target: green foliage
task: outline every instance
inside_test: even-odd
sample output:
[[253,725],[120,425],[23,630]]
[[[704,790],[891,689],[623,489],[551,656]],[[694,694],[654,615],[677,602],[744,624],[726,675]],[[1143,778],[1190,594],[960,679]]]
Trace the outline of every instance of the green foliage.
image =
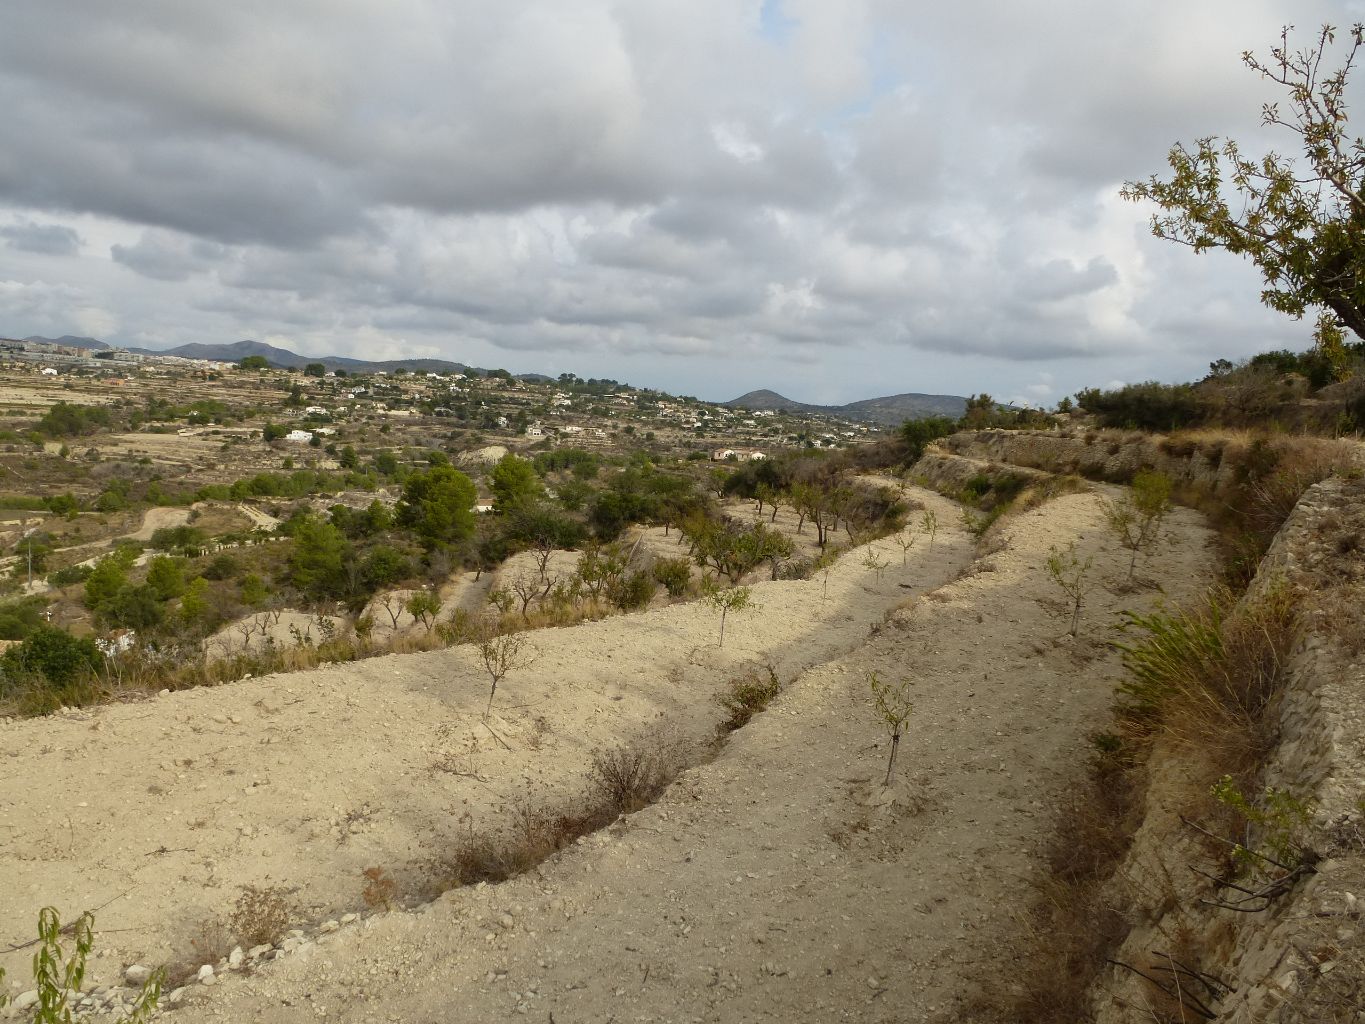
[[1107,523],[1119,539],[1121,545],[1132,552],[1127,578],[1132,579],[1138,554],[1151,549],[1158,541],[1161,524],[1172,509],[1170,498],[1172,486],[1170,478],[1158,472],[1145,470],[1137,473],[1126,496],[1120,500],[1107,503],[1104,510]]
[[165,611],[154,589],[148,585],[124,584],[114,595],[103,601],[94,609],[99,620],[109,625],[141,631],[150,630],[160,625],[165,616]]
[[723,647],[725,627],[728,614],[742,612],[752,607],[751,600],[752,592],[749,586],[726,588],[718,586],[713,579],[703,580],[703,601],[710,607],[720,612],[720,629],[718,646]]
[[1093,587],[1095,582],[1087,577],[1093,564],[1093,557],[1088,556],[1082,560],[1077,552],[1075,542],[1071,541],[1063,551],[1053,547],[1045,564],[1048,575],[1066,595],[1071,605],[1070,635],[1076,636],[1084,597]]
[[88,609],[95,610],[113,598],[128,582],[128,560],[118,555],[109,555],[97,562],[86,579],[84,585],[84,603]]
[[1211,412],[1191,384],[1167,385],[1152,381],[1128,385],[1108,391],[1093,388],[1077,391],[1077,402],[1083,410],[1096,416],[1101,426],[1143,430],[1152,432],[1171,431],[1204,423],[1212,418]]
[[24,598],[0,605],[0,640],[22,640],[45,623],[44,612],[47,602],[43,597],[34,596]]
[[685,528],[685,533],[693,547],[693,556],[698,566],[711,569],[725,576],[733,583],[738,583],[744,576],[766,562],[776,562],[791,555],[793,548],[791,539],[759,522],[746,527],[732,522],[719,523],[708,519],[698,519]]
[[1322,310],[1317,333],[1319,351],[1338,364],[1342,353],[1342,325],[1365,337],[1365,143],[1350,137],[1345,97],[1350,70],[1365,38],[1365,30],[1357,24],[1351,28],[1346,58],[1334,71],[1322,66],[1336,32],[1324,25],[1315,45],[1292,51],[1286,29],[1267,63],[1245,52],[1244,64],[1288,91],[1288,113],[1273,103],[1263,107],[1262,122],[1268,127],[1286,129],[1303,152],[1303,163],[1271,152],[1258,159],[1244,156],[1235,140],[1205,137],[1190,148],[1178,143],[1168,152],[1171,178],[1126,183],[1121,194],[1131,201],[1153,201],[1159,209],[1151,221],[1153,234],[1202,252],[1217,248],[1251,259],[1266,283],[1261,297],[1265,305],[1299,319],[1312,309]]
[[436,622],[436,617],[439,613],[443,603],[437,592],[433,590],[420,590],[413,594],[408,600],[405,605],[406,610],[430,632]]
[[891,741],[884,785],[889,785],[900,742],[913,708],[910,698],[910,680],[904,679],[897,683],[883,682],[876,671],[868,674],[868,683],[872,692],[875,710],[887,728]]
[[365,555],[360,568],[361,581],[366,590],[371,592],[390,587],[414,575],[413,563],[403,553],[388,545],[380,545],[373,548]]
[[1211,796],[1247,822],[1258,838],[1257,848],[1253,848],[1239,843],[1234,844],[1233,861],[1241,871],[1263,877],[1269,874],[1279,875],[1285,870],[1292,870],[1302,864],[1316,860],[1316,855],[1309,850],[1307,839],[1315,805],[1313,801],[1297,798],[1285,790],[1268,786],[1256,800],[1250,799],[1237,788],[1231,776],[1225,775],[1211,787]]
[[616,607],[622,611],[630,611],[642,609],[648,606],[653,597],[658,585],[650,572],[639,570],[634,572],[619,574],[609,581],[605,590],[605,596]]
[[494,512],[500,514],[508,514],[536,502],[544,494],[544,489],[531,463],[514,455],[509,452],[500,459],[490,474],[490,484],[494,497]]
[[[38,950],[33,959],[33,978],[38,1000],[33,1009],[32,1024],[72,1024],[75,1005],[84,997],[82,991],[87,961],[94,942],[94,916],[87,910],[70,926],[63,928],[56,908],[46,907],[40,911],[38,921]],[[114,1024],[144,1024],[157,1005],[164,982],[164,971],[158,970],[145,982],[128,1015],[120,1017]],[[74,947],[68,957],[62,943],[67,932]],[[0,987],[4,982],[4,971],[0,968]],[[7,999],[0,993],[0,1008]]]
[[180,525],[181,526],[159,528],[153,532],[149,544],[153,549],[169,552],[176,552],[186,555],[198,555],[209,540],[204,531],[194,526]]
[[263,440],[267,443],[283,439],[289,432],[289,427],[274,423],[266,423],[263,428],[262,433]]
[[209,600],[210,584],[204,577],[198,577],[188,584],[181,599],[180,614],[185,622],[192,625],[206,624],[210,618],[212,611]]
[[475,528],[473,506],[476,496],[475,487],[466,475],[450,467],[435,467],[427,471],[412,473],[405,481],[402,500],[398,504],[397,523],[413,531],[427,548],[441,548],[453,546],[473,536]]
[[49,496],[44,500],[49,510],[55,515],[66,517],[74,516],[79,510],[79,502],[71,493]]
[[246,370],[263,370],[269,368],[270,365],[266,357],[259,355],[249,355],[239,361],[239,367]]
[[928,444],[942,437],[950,435],[957,430],[957,421],[947,417],[936,416],[904,421],[900,429],[900,435],[907,448],[906,463],[912,463],[920,458]]
[[325,376],[326,370],[324,364],[316,362],[306,364],[303,371],[306,376],[321,378]]
[[312,515],[306,515],[297,522],[293,530],[293,545],[289,562],[292,583],[303,593],[314,600],[345,597],[348,591],[346,567],[352,556],[351,545],[335,526]]
[[[28,673],[38,674],[48,682],[60,687],[74,682],[81,674],[98,672],[102,663],[102,656],[92,640],[86,637],[76,637],[61,629],[44,624],[32,630],[20,644],[7,648],[0,658],[0,668],[6,677]],[[5,683],[0,679],[0,689]]]
[[592,480],[599,472],[600,460],[596,454],[585,450],[572,448],[562,448],[536,454],[533,464],[536,472],[543,476],[552,472],[569,471],[577,478],[584,481]]
[[214,581],[220,581],[233,578],[240,572],[240,564],[234,556],[226,552],[221,552],[213,557],[202,572],[204,578]]
[[654,579],[665,587],[670,597],[682,597],[687,591],[691,577],[691,564],[687,558],[661,558],[655,560],[651,568]]
[[1298,600],[1290,587],[1272,586],[1235,606],[1228,591],[1212,590],[1202,601],[1186,609],[1159,610],[1147,615],[1124,612],[1123,629],[1135,638],[1119,646],[1127,678],[1119,685],[1120,713],[1134,728],[1144,731],[1161,730],[1220,757],[1229,770],[1241,771],[1256,763],[1275,737],[1274,721],[1266,722],[1266,713],[1284,686],[1288,656],[1298,637]]
[[146,583],[157,600],[165,601],[180,597],[184,593],[186,585],[185,572],[185,564],[183,560],[162,555],[154,557],[148,564]]
[[269,597],[269,591],[263,579],[255,573],[249,573],[242,578],[239,585],[240,596],[243,603],[249,607],[258,608],[264,605]]
[[39,433],[53,438],[89,435],[105,429],[111,429],[115,424],[114,417],[107,408],[99,406],[72,405],[65,402],[58,402],[48,410],[35,426]]

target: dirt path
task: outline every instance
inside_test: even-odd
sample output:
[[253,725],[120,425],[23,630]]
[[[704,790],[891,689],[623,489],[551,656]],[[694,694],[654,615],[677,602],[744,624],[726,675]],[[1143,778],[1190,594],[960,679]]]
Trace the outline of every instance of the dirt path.
[[[532,635],[540,656],[533,666],[502,681],[492,723],[500,742],[481,721],[489,683],[469,648],[401,656],[166,695],[154,700],[0,725],[0,947],[30,939],[38,908],[53,903],[67,916],[125,893],[98,915],[102,956],[91,968],[102,981],[133,961],[157,963],[186,950],[204,921],[224,921],[245,885],[286,887],[300,924],[360,908],[364,868],[383,865],[398,880],[401,894],[420,894],[430,882],[430,864],[448,854],[460,831],[505,826],[521,800],[557,804],[576,795],[593,751],[653,729],[691,747],[706,745],[721,713],[710,698],[747,667],[767,659],[786,678],[857,648],[890,606],[952,578],[970,560],[970,537],[950,527],[932,548],[919,544],[904,569],[892,539],[876,545],[896,567],[879,580],[858,551],[843,558],[830,575],[826,598],[823,579],[756,584],[756,610],[731,618],[724,649],[716,648],[717,616],[701,604],[680,605]],[[27,952],[0,956],[13,978],[26,974]],[[924,493],[944,521],[953,519],[950,502]]]
[[[1094,593],[1078,640],[1069,639],[1042,566],[1050,547],[1077,538],[1114,585],[1127,569],[1123,554],[1102,531],[1096,494],[1060,498],[1009,525],[1010,546],[871,633],[850,621],[842,651],[801,673],[769,711],[738,733],[717,760],[688,772],[660,802],[570,849],[532,874],[508,883],[455,890],[421,911],[388,913],[324,936],[258,973],[184,995],[180,1020],[479,1022],[526,1018],[559,1022],[962,1021],[958,998],[996,961],[1059,798],[1081,769],[1088,731],[1104,723],[1117,668],[1106,628],[1119,608],[1149,603],[1155,594]],[[1204,532],[1192,513],[1175,514],[1172,540],[1144,569],[1176,599],[1189,596],[1213,568]],[[914,679],[915,713],[892,787],[882,787],[887,743],[868,707],[867,672]],[[961,542],[955,526],[945,526],[935,550]]]

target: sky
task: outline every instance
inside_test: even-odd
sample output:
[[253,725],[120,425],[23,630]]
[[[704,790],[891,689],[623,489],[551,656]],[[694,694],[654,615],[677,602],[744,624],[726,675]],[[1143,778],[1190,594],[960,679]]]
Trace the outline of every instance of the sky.
[[1212,135],[1236,137],[1251,152],[1294,147],[1258,122],[1275,88],[1240,63],[1246,49],[1266,56],[1287,22],[1306,43],[1319,25],[1365,21],[1365,0],[1152,0],[1119,6],[1084,0],[898,0],[268,0],[123,0],[118,4],[6,3],[0,25],[0,336],[77,334],[147,348],[258,339],[305,354],[385,359],[440,357],[514,371],[604,377],[718,401],[764,387],[806,402],[837,403],[902,392],[978,394],[1047,407],[1080,387],[1201,377],[1212,359],[1311,345],[1311,325],[1262,308],[1256,268],[1227,253],[1196,254],[1149,236],[1149,210],[1119,199],[1122,182],[1162,172],[1170,145]]

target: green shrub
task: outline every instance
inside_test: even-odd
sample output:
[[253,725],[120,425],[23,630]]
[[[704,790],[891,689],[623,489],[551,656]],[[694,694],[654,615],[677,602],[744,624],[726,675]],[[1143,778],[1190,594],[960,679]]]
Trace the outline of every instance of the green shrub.
[[35,596],[20,599],[0,606],[0,640],[22,640],[45,623],[43,612],[46,605],[46,599]]
[[[0,670],[7,674],[38,674],[49,682],[60,686],[71,683],[83,674],[97,672],[102,665],[102,657],[92,639],[84,637],[76,637],[61,629],[46,624],[35,629],[18,645],[7,649],[0,657]],[[0,689],[6,685],[0,681]]]
[[653,597],[658,585],[652,575],[648,571],[641,570],[613,577],[606,586],[606,597],[613,605],[623,611],[632,611],[647,607]]
[[680,597],[686,593],[691,577],[691,563],[687,558],[657,558],[651,569],[654,579],[666,589],[670,597]]
[[78,564],[50,572],[46,578],[49,585],[55,588],[60,588],[83,582],[88,578],[92,571],[92,566]]

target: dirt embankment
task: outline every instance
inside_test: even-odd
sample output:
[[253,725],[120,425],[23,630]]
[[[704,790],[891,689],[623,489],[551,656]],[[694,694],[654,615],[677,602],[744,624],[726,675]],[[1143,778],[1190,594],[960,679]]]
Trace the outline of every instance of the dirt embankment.
[[[1209,886],[1189,868],[1213,869],[1207,843],[1170,810],[1182,806],[1181,779],[1169,771],[1156,773],[1147,798],[1148,816],[1117,876],[1114,892],[1125,895],[1132,918],[1141,922],[1114,958],[1166,979],[1166,966],[1151,951],[1176,947],[1175,957],[1201,958],[1216,987],[1197,986],[1191,991],[1224,1020],[1241,1024],[1357,1021],[1365,998],[1365,936],[1360,932],[1365,895],[1365,620],[1360,612],[1365,605],[1365,481],[1336,478],[1317,484],[1305,494],[1276,539],[1249,591],[1249,599],[1286,584],[1300,590],[1304,633],[1290,658],[1287,689],[1273,712],[1278,742],[1265,772],[1264,784],[1285,793],[1311,816],[1299,840],[1312,852],[1310,873],[1264,900],[1243,901],[1240,910],[1218,908],[1212,902],[1235,903],[1268,883],[1260,871],[1247,871],[1235,880],[1247,891]],[[1095,996],[1098,1022],[1124,1024],[1151,1019],[1146,1009],[1164,998],[1132,973],[1115,971],[1103,979]],[[1266,850],[1283,823],[1270,822],[1238,837],[1252,848]]]

